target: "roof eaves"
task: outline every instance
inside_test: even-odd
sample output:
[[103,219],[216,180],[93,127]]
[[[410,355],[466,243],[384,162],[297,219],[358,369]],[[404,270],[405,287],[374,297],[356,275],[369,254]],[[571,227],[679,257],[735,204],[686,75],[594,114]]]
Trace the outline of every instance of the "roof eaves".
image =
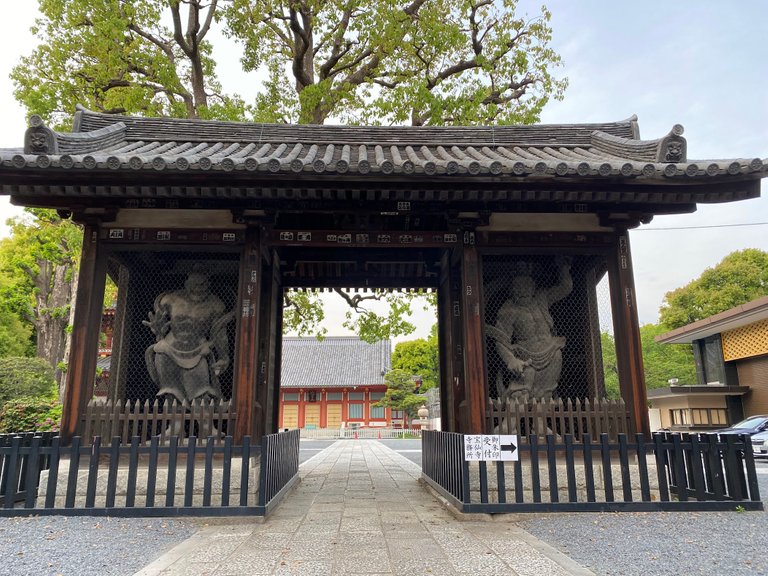
[[750,386],[701,385],[687,386],[673,386],[647,390],[647,395],[649,400],[665,398],[680,397],[688,395],[702,396],[709,395],[721,396],[728,395],[744,395],[750,391]]
[[768,317],[768,295],[749,302],[668,332],[654,338],[658,342],[667,344],[680,343],[689,343],[719,333],[755,323]]

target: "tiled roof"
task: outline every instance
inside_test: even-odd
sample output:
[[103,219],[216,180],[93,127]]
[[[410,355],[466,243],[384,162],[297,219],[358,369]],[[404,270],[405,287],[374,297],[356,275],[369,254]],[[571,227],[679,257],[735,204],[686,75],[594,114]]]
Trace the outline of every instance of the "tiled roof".
[[640,180],[705,179],[726,175],[753,174],[768,175],[768,163],[758,159],[687,161],[683,127],[676,124],[668,134],[656,140],[640,141],[636,117],[615,123],[472,127],[387,127],[283,125],[115,116],[78,109],[73,133],[59,133],[46,128],[39,117],[32,117],[23,150],[0,150],[2,165],[18,168],[189,172],[206,171],[282,174],[407,176],[410,180],[440,176],[491,177],[554,177],[635,178]]
[[339,387],[384,384],[384,374],[390,369],[391,349],[391,342],[387,340],[369,344],[355,337],[327,337],[320,342],[315,338],[302,338],[284,337],[282,343],[281,388],[316,387]]

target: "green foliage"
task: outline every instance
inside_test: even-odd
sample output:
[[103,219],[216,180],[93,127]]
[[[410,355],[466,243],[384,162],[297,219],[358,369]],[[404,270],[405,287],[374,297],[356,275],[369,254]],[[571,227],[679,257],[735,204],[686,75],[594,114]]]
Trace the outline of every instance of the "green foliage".
[[385,374],[385,381],[387,385],[387,390],[384,397],[374,406],[383,407],[389,407],[396,410],[401,410],[408,414],[411,418],[415,416],[419,408],[426,400],[426,396],[414,393],[415,385],[411,373],[405,370],[394,369]]
[[24,320],[19,311],[25,307],[18,300],[19,295],[16,289],[16,282],[7,272],[0,269],[0,358],[11,356],[29,356],[34,354],[34,343],[32,339],[33,329],[32,324]]
[[24,57],[11,74],[15,87],[15,96],[30,112],[39,114],[48,122],[61,127],[78,102],[96,110],[112,113],[134,113],[151,116],[192,117],[230,119],[242,119],[247,108],[237,95],[224,96],[216,79],[212,48],[206,37],[217,11],[216,1],[209,3],[148,0],[129,2],[118,0],[38,0],[40,15],[32,29],[40,43],[29,56]]
[[667,327],[660,324],[648,324],[641,326],[640,332],[646,387],[650,389],[667,387],[669,378],[677,378],[681,384],[696,384],[697,378],[691,345],[682,344],[678,345],[661,344],[655,341],[655,337],[668,331]]
[[5,403],[0,410],[0,433],[7,433],[45,431],[59,431],[63,406],[58,401],[39,398],[24,398]]
[[2,289],[2,294],[8,296],[8,305],[21,321],[33,325],[36,331],[36,354],[55,366],[63,357],[66,332],[73,295],[72,286],[82,243],[82,230],[69,220],[61,219],[54,210],[32,209],[27,208],[24,216],[9,220],[12,236],[0,240],[0,273],[9,280]]
[[57,391],[54,380],[53,368],[44,360],[39,358],[19,357],[0,358],[0,405],[16,398],[28,397],[45,399],[50,400],[56,397]]
[[[363,341],[371,343],[411,333],[415,330],[415,326],[407,320],[415,305],[421,305],[424,310],[435,310],[436,294],[427,294],[421,291],[405,292],[389,292],[379,289],[368,293],[348,293],[340,289],[334,289],[334,293],[343,299],[349,307],[342,326],[356,333]],[[284,292],[283,333],[291,332],[301,336],[316,335],[321,341],[328,330],[320,325],[325,318],[324,303],[319,293],[312,291],[298,291],[293,290]],[[370,304],[381,303],[374,309]]]
[[311,291],[306,291],[285,290],[283,300],[283,332],[293,332],[302,337],[313,335],[322,340],[327,330],[320,325],[324,318],[323,304],[318,293]]
[[[552,76],[561,59],[551,48],[550,14],[544,7],[536,17],[516,14],[516,0],[412,0],[404,4],[383,0],[329,0],[325,1],[249,0],[182,2],[175,0],[38,0],[41,15],[33,28],[40,44],[12,70],[16,100],[57,128],[63,127],[78,103],[102,112],[159,116],[281,122],[322,123],[332,116],[348,123],[409,123],[417,125],[530,123],[536,121],[549,98],[561,99],[567,83]],[[251,107],[235,94],[224,94],[216,76],[210,32],[217,27],[243,48],[242,65],[245,71],[263,71],[267,76]],[[405,319],[412,303],[412,295],[387,295],[391,311],[382,314],[352,306],[358,315],[349,315],[344,325],[369,342],[412,333],[415,327]],[[321,336],[322,303],[311,293],[286,298],[285,330]],[[65,317],[67,307],[39,304],[33,308],[39,317]],[[37,352],[56,364],[60,359],[39,343]],[[33,279],[38,261],[25,272]]]
[[363,341],[371,343],[402,335],[407,335],[413,333],[416,327],[406,319],[411,313],[411,303],[412,297],[410,293],[386,292],[375,291],[375,294],[388,304],[388,309],[385,314],[380,314],[374,311],[357,306],[353,309],[346,311],[345,320],[342,325],[346,328],[356,333]]
[[550,14],[544,7],[536,18],[516,15],[516,0],[415,1],[401,5],[386,1],[337,0],[299,3],[287,0],[234,0],[224,11],[228,26],[225,33],[243,45],[244,54],[241,61],[245,70],[266,70],[266,89],[257,99],[255,116],[272,121],[323,123],[330,115],[351,123],[473,124],[484,123],[528,123],[536,121],[549,98],[561,99],[567,82],[553,77],[550,71],[560,65],[560,57],[548,46],[551,39]]
[[697,278],[682,287],[667,293],[660,309],[660,319],[662,324],[671,330],[711,316],[768,294],[768,253],[757,249],[747,249],[731,253],[715,266],[707,269]]
[[621,399],[615,341],[613,335],[606,332],[601,332],[601,344],[604,379],[607,399]]
[[[640,327],[640,334],[646,387],[650,389],[666,387],[670,378],[678,378],[681,383],[696,383],[696,374],[691,345],[670,345],[660,344],[655,341],[655,337],[667,331],[667,328],[659,324],[647,324]],[[611,334],[601,332],[601,344],[606,394],[608,398],[617,399],[621,396],[614,338]]]
[[439,353],[437,335],[437,327],[435,323],[428,338],[402,342],[396,344],[392,358],[392,367],[407,372],[412,375],[422,376],[422,392],[439,385]]

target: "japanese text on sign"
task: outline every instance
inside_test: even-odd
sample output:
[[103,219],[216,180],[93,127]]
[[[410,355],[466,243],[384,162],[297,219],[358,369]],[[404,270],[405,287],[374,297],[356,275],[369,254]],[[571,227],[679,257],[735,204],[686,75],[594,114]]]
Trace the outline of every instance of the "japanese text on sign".
[[466,461],[514,461],[518,460],[517,439],[517,435],[464,435],[464,453]]

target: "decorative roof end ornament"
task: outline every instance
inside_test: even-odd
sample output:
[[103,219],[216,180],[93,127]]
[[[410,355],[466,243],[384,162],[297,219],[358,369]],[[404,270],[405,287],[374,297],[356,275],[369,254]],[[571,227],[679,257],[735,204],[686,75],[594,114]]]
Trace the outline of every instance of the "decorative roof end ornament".
[[42,118],[38,115],[32,115],[29,119],[29,128],[25,131],[24,148],[25,154],[32,154],[36,155],[45,154],[54,154],[58,153],[58,147],[57,138],[55,132],[46,126]]
[[675,124],[668,135],[660,139],[657,151],[657,162],[664,163],[678,163],[687,161],[687,141],[681,136],[684,132],[683,126],[679,124]]

